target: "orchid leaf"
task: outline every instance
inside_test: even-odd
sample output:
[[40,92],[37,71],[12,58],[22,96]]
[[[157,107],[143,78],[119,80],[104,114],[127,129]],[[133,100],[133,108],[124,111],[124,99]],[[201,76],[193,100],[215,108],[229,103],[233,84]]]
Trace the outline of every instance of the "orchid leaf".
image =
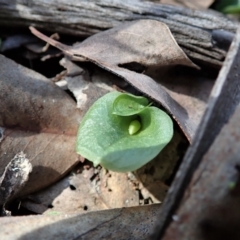
[[128,116],[133,115],[139,113],[144,110],[147,106],[148,105],[148,101],[146,98],[132,95],[130,94],[125,94],[123,93],[116,98],[113,103],[113,114],[115,114],[121,116]]
[[[170,117],[163,111],[155,107],[147,106],[148,100],[141,97],[136,97],[129,94],[124,94],[117,92],[112,92],[105,95],[94,103],[88,111],[79,127],[76,149],[77,153],[91,161],[96,165],[100,164],[107,169],[114,171],[121,172],[133,171],[139,168],[154,158],[170,141],[173,135],[173,123]],[[131,104],[142,108],[134,108],[134,111],[129,111],[118,105],[123,101],[126,105]],[[125,116],[117,115],[116,113],[126,113],[130,115]],[[136,126],[138,121],[141,126]],[[133,127],[136,130],[128,130]]]

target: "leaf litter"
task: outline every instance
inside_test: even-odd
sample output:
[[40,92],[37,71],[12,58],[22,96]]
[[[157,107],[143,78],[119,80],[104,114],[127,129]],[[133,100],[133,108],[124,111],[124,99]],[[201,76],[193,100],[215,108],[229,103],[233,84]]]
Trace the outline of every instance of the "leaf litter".
[[[174,168],[181,157],[178,150],[178,145],[184,142],[184,138],[177,129],[172,141],[163,151],[162,155],[158,156],[150,165],[148,164],[141,168],[138,172],[122,174],[106,170],[102,168],[93,168],[92,165],[85,161],[78,171],[75,171],[53,186],[43,190],[22,200],[21,206],[36,213],[49,214],[50,212],[67,213],[82,212],[108,209],[135,206],[162,202],[166,194],[168,187],[164,182],[172,173]],[[84,94],[78,94],[79,90],[84,86],[86,96],[84,104],[78,105],[82,111],[87,111],[86,106],[91,106],[93,96],[101,97],[109,90],[114,91],[115,89],[111,87],[109,80],[112,76],[101,69],[94,70],[91,74],[82,68],[68,61],[68,73],[66,77],[69,84],[73,81],[78,85],[71,89],[77,99]],[[76,75],[70,74],[73,67]],[[105,78],[105,83],[100,81]],[[152,171],[156,172],[151,176]],[[119,81],[116,77],[115,82]],[[64,59],[64,62],[69,60]]]
[[[180,91],[185,86],[179,82],[180,87],[176,90],[174,81],[172,77],[166,78],[166,73],[170,72],[176,65],[181,64],[197,68],[179,48],[169,56],[169,50],[177,44],[170,34],[169,39],[160,39],[164,36],[169,34],[169,30],[159,22],[147,20],[143,20],[129,24],[124,24],[116,28],[97,34],[72,48],[41,35],[49,43],[61,49],[74,61],[90,61],[111,72],[105,77],[106,72],[97,70],[97,75],[90,76],[84,69],[77,69],[77,73],[71,70],[74,64],[64,57],[62,64],[70,63],[71,67],[66,67],[68,72],[65,80],[78,101],[78,121],[74,120],[77,128],[82,116],[96,99],[112,89],[112,80],[117,82],[117,85],[128,86],[119,77],[126,80],[139,90],[159,103],[172,113],[190,141],[193,137],[206,105],[205,103],[212,85],[207,83],[208,88],[204,95],[197,95],[197,90],[188,96],[194,86],[191,82],[198,79],[196,72],[187,80],[188,90]],[[184,153],[179,152],[179,146],[187,143],[177,129],[172,141],[161,156],[132,174],[120,174],[90,167],[74,175],[67,176],[55,185],[27,198],[22,204],[38,213],[52,214],[80,212],[119,207],[119,208],[149,203],[158,203],[162,201],[168,189],[167,181]],[[190,113],[186,102],[193,101],[197,107],[200,101],[202,108],[200,113],[191,108]],[[142,36],[150,36],[150,43],[146,38],[142,42],[137,41],[135,28],[140,31]],[[155,79],[160,79],[161,84],[154,82],[150,76],[156,74],[156,67],[163,71]],[[22,193],[26,194],[43,187],[42,182],[40,185],[33,182],[37,187]],[[77,158],[64,169],[69,169],[76,164]],[[42,135],[42,127],[40,123],[37,129],[37,133]],[[165,43],[170,41],[171,44],[163,46],[158,45],[161,41]],[[55,142],[55,148],[62,148],[63,144]],[[102,214],[93,212],[92,220]],[[24,145],[20,145],[21,149],[31,144],[31,140]],[[67,140],[68,144],[75,147],[75,142]],[[97,227],[90,234],[103,230]],[[48,185],[58,179],[64,172],[52,181],[48,181]],[[135,213],[143,212],[144,208],[138,208]],[[139,73],[129,70],[133,66]],[[36,130],[27,127],[27,132]],[[107,83],[101,83],[102,79],[107,79]],[[189,118],[196,115],[194,122]],[[65,105],[68,100],[64,99],[62,104]],[[8,130],[9,126],[2,125]],[[46,97],[42,94],[42,101]],[[144,216],[151,216],[149,212]],[[144,221],[138,217],[137,221]],[[141,74],[146,72],[149,76]],[[167,80],[162,84],[162,79]],[[2,138],[5,142],[6,135]],[[43,170],[42,177],[46,174]],[[70,203],[65,203],[68,198]],[[105,210],[108,217],[109,212]],[[128,34],[132,38],[126,37]],[[95,83],[93,79],[98,79]],[[49,152],[47,147],[45,152]],[[88,196],[84,201],[84,196]],[[126,219],[130,219],[130,214]],[[55,160],[52,165],[56,164]],[[47,139],[44,135],[43,139]],[[66,158],[66,154],[62,158]]]
[[36,216],[8,217],[2,218],[0,226],[1,236],[4,239],[45,239],[47,240],[58,239],[62,240],[67,239],[126,239],[126,235],[130,239],[137,239],[142,240],[150,238],[152,232],[154,231],[155,223],[158,219],[160,211],[159,204],[154,204],[154,205],[114,209],[92,212],[81,214],[61,214],[53,213],[48,215]]
[[84,41],[73,46],[68,46],[49,38],[42,34],[32,27],[29,27],[33,34],[61,50],[75,61],[85,62],[90,61],[107,70],[119,76],[131,84],[137,89],[163,106],[173,117],[179,125],[190,142],[192,141],[201,117],[192,118],[182,104],[171,97],[170,93],[167,88],[163,88],[162,84],[155,81],[147,75],[129,70],[124,66],[134,65],[141,66],[141,72],[147,71],[150,74],[156,70],[156,68],[162,71],[161,78],[164,78],[164,72],[169,68],[178,65],[188,66],[196,69],[200,69],[195,64],[191,62],[175,41],[168,27],[163,23],[153,20],[140,20],[129,23],[123,24],[112,29],[93,35]]
[[[161,174],[150,182],[147,177],[147,183],[142,175],[146,173],[143,166],[142,171],[138,175],[139,181],[133,173],[124,174],[113,172],[106,172],[104,168],[99,169],[93,168],[91,163],[87,170],[85,169],[80,170],[76,173],[71,174],[52,186],[35,194],[32,194],[21,202],[21,206],[33,212],[47,214],[50,212],[67,213],[82,212],[124,207],[143,205],[147,203],[157,203],[162,202],[168,188],[166,185],[161,182],[161,177],[165,174]],[[77,105],[84,113],[92,105],[88,103],[88,99],[91,99],[90,102],[95,101],[92,98],[100,97],[110,90],[115,92],[115,89],[111,87],[109,79],[111,79],[112,75],[101,69],[94,70],[91,74],[87,73],[84,69],[65,59],[60,62],[65,62],[68,67],[68,72],[65,78],[71,90],[77,99],[84,95],[77,92],[81,91],[84,93],[86,101],[78,101]],[[174,147],[172,145],[163,152],[162,158],[166,159],[166,163],[169,168],[173,168],[179,159],[177,152],[172,150],[176,148],[182,138],[174,137]],[[161,167],[165,173],[167,168],[163,168],[163,161],[161,165],[155,164],[156,173],[161,172]],[[71,74],[73,67],[76,74]],[[168,159],[167,155],[171,155],[171,159],[169,162],[170,156]],[[88,165],[85,160],[83,166]],[[105,78],[105,83],[100,81]],[[151,192],[146,188],[151,187]],[[71,82],[75,82],[73,88]],[[143,197],[141,191],[145,192]],[[159,181],[155,185],[154,181]],[[119,81],[115,78],[115,82]],[[150,166],[146,165],[147,169]]]
[[33,171],[30,175],[30,179],[22,190],[21,195],[27,194],[47,186],[57,180],[74,166],[78,161],[78,157],[75,151],[75,143],[77,128],[82,116],[80,112],[76,110],[75,103],[69,96],[50,81],[41,75],[17,64],[11,60],[0,55],[1,74],[0,79],[0,97],[1,101],[0,106],[0,126],[5,129],[0,144],[0,157],[1,161],[0,168],[0,175],[2,175],[6,166],[17,153],[23,152],[30,161],[33,167]]
[[6,210],[6,206],[8,202],[9,201],[15,197],[22,189],[27,182],[29,178],[29,175],[32,171],[32,166],[30,162],[23,153],[24,152],[19,152],[21,153],[16,154],[6,167],[5,170],[0,179],[0,216],[10,215],[11,213],[7,211]]

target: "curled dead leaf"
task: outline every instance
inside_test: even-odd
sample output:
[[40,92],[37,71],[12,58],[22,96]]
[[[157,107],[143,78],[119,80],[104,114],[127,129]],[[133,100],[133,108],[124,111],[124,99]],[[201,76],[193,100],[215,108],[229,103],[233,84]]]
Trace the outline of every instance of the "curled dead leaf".
[[0,168],[0,174],[1,176],[6,166],[17,153],[23,152],[30,161],[33,167],[29,180],[19,195],[23,195],[35,191],[48,185],[54,182],[58,179],[67,171],[78,162],[78,158],[75,152],[75,140],[78,126],[82,116],[75,106],[75,102],[63,91],[43,76],[33,71],[21,66],[1,55],[0,56],[1,73],[0,78],[0,124],[1,128],[0,157],[1,161]]
[[37,240],[43,239],[48,240],[57,239],[61,240],[62,239],[135,239],[144,240],[150,238],[154,228],[154,224],[157,220],[160,209],[160,204],[154,204],[154,205],[107,210],[92,212],[84,214],[58,214],[57,212],[53,212],[47,216],[38,216],[12,217],[5,217],[0,219],[0,225],[1,237],[4,239],[33,239]]
[[[45,36],[30,26],[31,32],[43,40],[60,49],[66,54],[70,56],[75,61],[90,61],[111,72],[121,77],[145,94],[161,104],[167,111],[171,113],[173,117],[177,122],[189,140],[191,141],[196,131],[196,124],[191,119],[186,109],[179,103],[172,98],[169,93],[160,83],[156,83],[153,79],[146,75],[142,74],[144,71],[153,72],[157,68],[165,69],[166,67],[178,65],[182,65],[199,68],[189,60],[185,54],[177,44],[172,35],[168,27],[163,23],[153,20],[140,20],[129,23],[123,24],[114,28],[97,34],[80,43],[73,46],[67,46]],[[135,72],[128,69],[128,68],[136,70]]]

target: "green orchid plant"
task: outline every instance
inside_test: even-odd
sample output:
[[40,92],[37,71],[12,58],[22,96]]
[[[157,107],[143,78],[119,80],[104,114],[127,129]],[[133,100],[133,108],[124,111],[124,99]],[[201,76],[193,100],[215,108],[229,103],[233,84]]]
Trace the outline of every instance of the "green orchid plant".
[[240,0],[219,0],[216,4],[215,9],[222,12],[226,14],[240,14]]
[[94,166],[101,164],[106,169],[118,172],[124,172],[133,171],[141,167],[158,155],[161,150],[169,143],[173,135],[173,123],[170,117],[164,112],[158,108],[151,106],[146,98],[118,92],[114,91],[105,95],[96,101],[90,108],[84,117],[81,123],[78,131],[76,149],[77,153],[94,163]]

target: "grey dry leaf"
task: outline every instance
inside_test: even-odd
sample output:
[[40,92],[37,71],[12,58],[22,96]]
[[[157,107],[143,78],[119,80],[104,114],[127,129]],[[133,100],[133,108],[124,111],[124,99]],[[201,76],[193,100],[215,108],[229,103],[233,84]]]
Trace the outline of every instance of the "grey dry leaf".
[[160,211],[160,204],[154,204],[154,205],[107,210],[92,212],[84,214],[78,214],[66,215],[68,214],[56,215],[52,212],[52,216],[37,216],[11,217],[0,218],[0,226],[1,238],[10,240],[21,239],[33,239],[37,240],[43,239],[48,240],[57,239],[59,240],[72,239],[137,239],[142,240],[149,239],[155,227],[155,223],[158,219],[158,215]]
[[[102,210],[107,209],[106,205],[103,202],[99,197],[95,189],[96,187],[91,181],[82,174],[78,174],[70,177],[68,175],[53,185],[38,192],[30,196],[22,201],[21,206],[33,212],[40,214],[49,215],[53,212],[56,214],[67,214],[82,213],[92,211]],[[92,167],[89,171],[93,170]],[[48,207],[51,206],[51,208]]]
[[75,102],[63,91],[43,76],[35,72],[17,64],[0,54],[0,64],[1,68],[0,81],[0,126],[4,129],[0,143],[0,174],[1,176],[6,166],[16,154],[22,151],[31,162],[33,169],[28,182],[19,195],[24,195],[50,185],[61,177],[66,172],[78,162],[75,150],[75,142],[78,126],[82,116],[80,112],[76,109]]
[[[110,91],[114,91],[110,84],[106,84],[105,82],[101,82],[100,75],[101,74],[97,74],[91,73],[91,77],[89,72],[88,71],[83,69],[77,65],[66,58],[63,58],[60,62],[61,65],[67,69],[67,74],[64,78],[64,79],[67,83],[67,87],[73,94],[77,101],[77,107],[82,111],[83,115],[84,115],[95,101]],[[100,84],[97,84],[94,80],[95,78],[99,79]]]
[[[76,173],[71,176],[66,176],[55,184],[31,195],[21,201],[21,206],[33,212],[40,214],[48,215],[53,212],[57,214],[67,214],[88,212],[116,208],[135,206],[139,206],[139,191],[133,187],[126,173],[122,173],[110,172],[106,174],[106,170],[102,168],[101,170],[90,167],[91,168],[82,170],[78,173]],[[100,174],[95,177],[96,173]],[[146,189],[145,192],[149,192]]]
[[81,43],[73,46],[67,46],[45,36],[32,27],[29,28],[36,36],[56,47],[76,61],[90,61],[111,72],[121,77],[145,94],[161,104],[165,107],[167,111],[171,113],[189,140],[191,141],[195,133],[197,124],[192,121],[185,108],[171,97],[166,89],[164,89],[160,83],[156,83],[153,79],[146,75],[132,71],[125,67],[137,66],[142,71],[147,70],[149,74],[157,68],[166,69],[164,68],[179,65],[183,65],[197,68],[197,66],[190,61],[185,54],[177,44],[172,35],[168,27],[163,23],[153,20],[140,20],[123,24],[109,30],[97,34],[87,39]]
[[204,76],[203,73],[197,71],[189,72],[185,70],[181,70],[176,68],[176,69],[169,69],[163,79],[160,75],[159,70],[152,74],[151,77],[162,84],[162,86],[176,102],[180,103],[183,108],[185,109],[189,120],[187,121],[191,123],[192,129],[196,130],[199,124],[207,105],[208,99],[212,88],[214,84],[214,79],[209,77]]

